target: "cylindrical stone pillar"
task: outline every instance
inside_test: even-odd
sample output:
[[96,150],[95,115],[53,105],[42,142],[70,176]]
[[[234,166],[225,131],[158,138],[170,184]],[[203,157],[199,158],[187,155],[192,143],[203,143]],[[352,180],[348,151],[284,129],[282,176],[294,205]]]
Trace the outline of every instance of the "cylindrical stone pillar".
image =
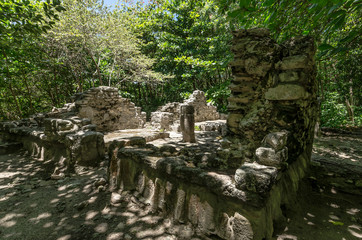
[[186,142],[194,143],[196,142],[194,129],[195,127],[194,108],[192,105],[181,105],[180,124],[181,130],[183,137],[183,141]]

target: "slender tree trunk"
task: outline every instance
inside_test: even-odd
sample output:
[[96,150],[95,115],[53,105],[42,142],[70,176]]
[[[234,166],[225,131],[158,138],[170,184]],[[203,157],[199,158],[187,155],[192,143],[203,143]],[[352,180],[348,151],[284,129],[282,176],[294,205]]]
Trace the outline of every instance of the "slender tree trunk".
[[98,64],[95,60],[93,55],[89,49],[87,47],[86,49],[89,54],[91,58],[93,63],[95,64],[98,75],[100,85],[103,85],[101,74],[100,69]]
[[11,92],[12,96],[14,99],[14,100],[17,110],[19,118],[23,117],[22,116],[22,112],[20,106],[18,102],[18,100],[14,91],[11,83],[9,83],[9,88]]
[[23,79],[27,90],[29,101],[29,106],[32,114],[35,113],[34,110],[32,100],[33,102],[32,97],[29,87],[27,79],[25,74],[23,71]]
[[353,125],[355,125],[354,116],[354,112],[352,107],[347,97],[345,100],[346,106],[350,121],[351,121]]

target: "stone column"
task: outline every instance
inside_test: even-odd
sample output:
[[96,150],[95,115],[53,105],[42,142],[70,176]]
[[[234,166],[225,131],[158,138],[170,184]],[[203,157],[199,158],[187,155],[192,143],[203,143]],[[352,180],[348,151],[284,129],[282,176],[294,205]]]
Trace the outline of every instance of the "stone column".
[[194,143],[196,142],[194,129],[195,125],[194,111],[194,107],[191,105],[181,105],[180,124],[181,130],[183,137],[183,141],[186,142]]

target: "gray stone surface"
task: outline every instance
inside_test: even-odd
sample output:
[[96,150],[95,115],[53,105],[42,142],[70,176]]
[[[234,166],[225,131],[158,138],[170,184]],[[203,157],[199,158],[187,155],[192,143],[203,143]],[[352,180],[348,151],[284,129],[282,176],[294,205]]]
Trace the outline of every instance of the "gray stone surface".
[[255,155],[258,163],[264,165],[276,167],[280,167],[284,161],[285,162],[287,160],[288,154],[287,148],[284,148],[278,151],[277,151],[272,148],[260,147],[256,149],[256,151]]
[[235,177],[235,181],[236,187],[242,190],[245,190],[262,194],[267,194],[275,180],[277,175],[277,169],[274,167],[270,167],[258,164],[259,163],[246,163],[236,170]]
[[192,143],[196,142],[195,135],[195,127],[194,106],[190,105],[181,105],[181,109],[180,124],[182,134],[184,143],[185,142],[189,142]]
[[275,150],[277,151],[282,149],[282,148],[286,146],[287,142],[288,132],[284,131],[282,132],[276,132],[270,133],[264,138],[263,143],[271,147]]
[[205,93],[196,89],[188,98],[182,103],[175,102],[167,104],[158,108],[156,112],[151,113],[151,125],[155,128],[160,130],[163,129],[168,131],[173,130],[181,130],[178,128],[180,117],[181,105],[189,105],[194,107],[194,114],[195,122],[199,122],[211,120],[218,120],[220,117],[216,107],[206,101]]
[[277,87],[268,89],[268,90],[265,94],[265,98],[268,100],[292,100],[305,99],[309,97],[309,95],[307,91],[302,86],[291,84],[287,84],[285,85],[278,85]]

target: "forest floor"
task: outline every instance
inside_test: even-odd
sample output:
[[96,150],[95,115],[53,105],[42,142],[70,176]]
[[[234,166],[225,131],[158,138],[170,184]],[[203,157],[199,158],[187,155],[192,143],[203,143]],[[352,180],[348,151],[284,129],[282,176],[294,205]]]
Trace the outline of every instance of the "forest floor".
[[[46,167],[46,162],[31,158],[23,152],[12,154],[0,155],[0,239],[26,240],[51,239],[63,240],[88,239],[200,239],[189,225],[173,225],[167,220],[158,215],[151,213],[149,207],[141,203],[136,196],[126,192],[122,194],[118,204],[110,204],[111,194],[105,190],[106,162],[96,169],[84,169],[80,175],[75,175],[59,180],[51,180]],[[301,185],[293,210],[285,210],[287,221],[284,226],[276,231],[275,239],[336,240],[362,239],[362,130],[353,132],[324,132],[321,137],[315,139],[313,154],[313,162],[309,176],[305,178]]]

